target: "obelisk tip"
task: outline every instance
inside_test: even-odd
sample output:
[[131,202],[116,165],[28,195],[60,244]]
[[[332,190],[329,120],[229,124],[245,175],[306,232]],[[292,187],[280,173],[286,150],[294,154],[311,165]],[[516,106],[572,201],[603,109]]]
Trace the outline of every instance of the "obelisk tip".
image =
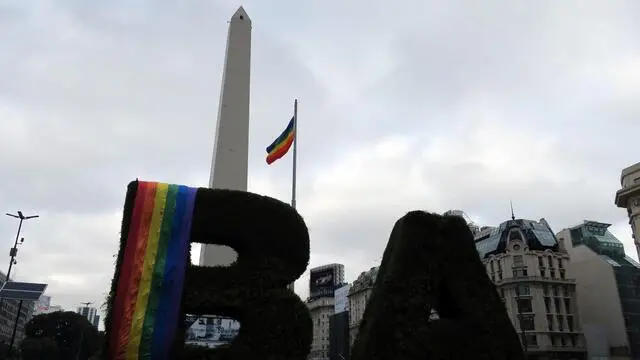
[[251,22],[251,20],[245,10],[241,5],[236,12],[233,15],[231,19],[232,23],[234,21],[242,21]]

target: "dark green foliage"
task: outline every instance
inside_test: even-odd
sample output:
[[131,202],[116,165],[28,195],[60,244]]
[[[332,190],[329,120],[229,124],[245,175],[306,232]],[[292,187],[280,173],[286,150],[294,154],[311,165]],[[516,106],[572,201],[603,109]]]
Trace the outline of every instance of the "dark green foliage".
[[51,338],[27,338],[22,341],[20,345],[22,357],[25,360],[40,360],[44,359],[53,360],[59,360],[59,350],[56,341]]
[[[30,320],[27,324],[25,330],[26,339],[21,344],[24,359],[31,354],[36,354],[40,351],[44,351],[47,355],[46,359],[56,359],[56,355],[59,359],[75,359],[86,360],[92,355],[96,353],[99,347],[99,337],[97,329],[82,315],[72,312],[53,312],[53,313],[37,315]],[[34,356],[33,359],[40,359]]]
[[[207,349],[184,345],[186,326],[182,325],[177,334],[171,358],[184,360],[197,359],[212,359],[243,360],[248,359],[305,360],[310,348],[312,333],[312,324],[308,310],[297,295],[286,289],[286,285],[301,276],[308,266],[309,256],[309,240],[307,228],[303,220],[293,208],[281,201],[247,192],[199,188],[196,198],[191,231],[191,242],[225,245],[235,249],[238,254],[237,262],[229,267],[207,267],[189,266],[186,273],[181,309],[182,314],[212,314],[232,317],[240,321],[241,327],[238,335],[229,346],[216,349]],[[124,211],[119,252],[105,319],[106,334],[104,339],[109,339],[112,303],[122,261],[137,185],[135,181],[129,185]]]
[[[518,337],[507,315],[506,311],[477,254],[470,231],[463,220],[458,217],[448,217],[417,211],[407,214],[395,224],[378,273],[375,287],[361,323],[360,331],[352,350],[351,360],[451,360],[456,359],[519,360],[524,358]],[[430,309],[435,309],[441,318],[435,320],[429,320]]]

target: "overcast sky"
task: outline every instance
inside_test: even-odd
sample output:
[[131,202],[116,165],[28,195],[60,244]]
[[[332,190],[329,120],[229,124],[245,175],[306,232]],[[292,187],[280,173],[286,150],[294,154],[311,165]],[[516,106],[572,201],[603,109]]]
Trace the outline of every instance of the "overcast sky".
[[[610,223],[632,257],[636,258],[625,210],[613,204],[622,168],[639,161],[638,140],[640,124],[640,2],[635,0],[445,1],[244,1],[253,24],[249,190],[289,202],[291,182],[291,155],[267,167],[263,150],[284,128],[291,115],[294,96],[299,98],[299,139],[298,206],[311,232],[311,267],[333,261],[346,264],[347,281],[379,262],[393,223],[407,211],[462,209],[482,225],[496,225],[509,217],[509,200],[513,200],[517,218],[547,219],[555,232],[588,219]],[[222,0],[160,1],[0,0],[0,203],[4,212],[38,213],[41,219],[27,221],[14,274],[19,281],[47,281],[52,301],[70,309],[88,301],[102,303],[112,275],[126,184],[135,178],[205,187],[208,182],[228,21],[240,3]],[[5,269],[18,222],[6,216],[0,220],[0,269]],[[305,275],[295,286],[300,295],[308,294]]]

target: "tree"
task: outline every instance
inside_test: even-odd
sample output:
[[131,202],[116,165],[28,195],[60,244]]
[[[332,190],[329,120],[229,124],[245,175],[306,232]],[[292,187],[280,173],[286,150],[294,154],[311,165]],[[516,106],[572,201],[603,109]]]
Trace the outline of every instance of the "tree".
[[[72,312],[56,312],[34,316],[27,324],[25,331],[26,338],[21,345],[24,353],[25,348],[32,352],[45,351],[46,359],[54,359],[56,355],[60,360],[73,359],[85,360],[97,352],[100,344],[99,335],[97,330],[86,318],[79,314]],[[57,346],[51,347],[52,342]]]
[[22,358],[25,360],[38,360],[42,359],[59,360],[59,350],[56,341],[50,338],[26,338],[21,342],[20,346],[22,354]]

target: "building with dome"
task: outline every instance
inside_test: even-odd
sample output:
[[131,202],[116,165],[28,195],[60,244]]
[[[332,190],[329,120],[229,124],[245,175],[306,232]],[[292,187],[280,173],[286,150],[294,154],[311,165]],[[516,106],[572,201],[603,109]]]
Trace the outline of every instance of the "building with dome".
[[537,221],[519,219],[511,218],[496,227],[482,227],[475,237],[475,245],[489,276],[494,283],[505,305],[506,310],[516,330],[520,335],[528,360],[559,359],[586,359],[585,341],[577,308],[576,289],[576,282],[568,266],[569,255],[563,243],[558,240],[544,219]]

